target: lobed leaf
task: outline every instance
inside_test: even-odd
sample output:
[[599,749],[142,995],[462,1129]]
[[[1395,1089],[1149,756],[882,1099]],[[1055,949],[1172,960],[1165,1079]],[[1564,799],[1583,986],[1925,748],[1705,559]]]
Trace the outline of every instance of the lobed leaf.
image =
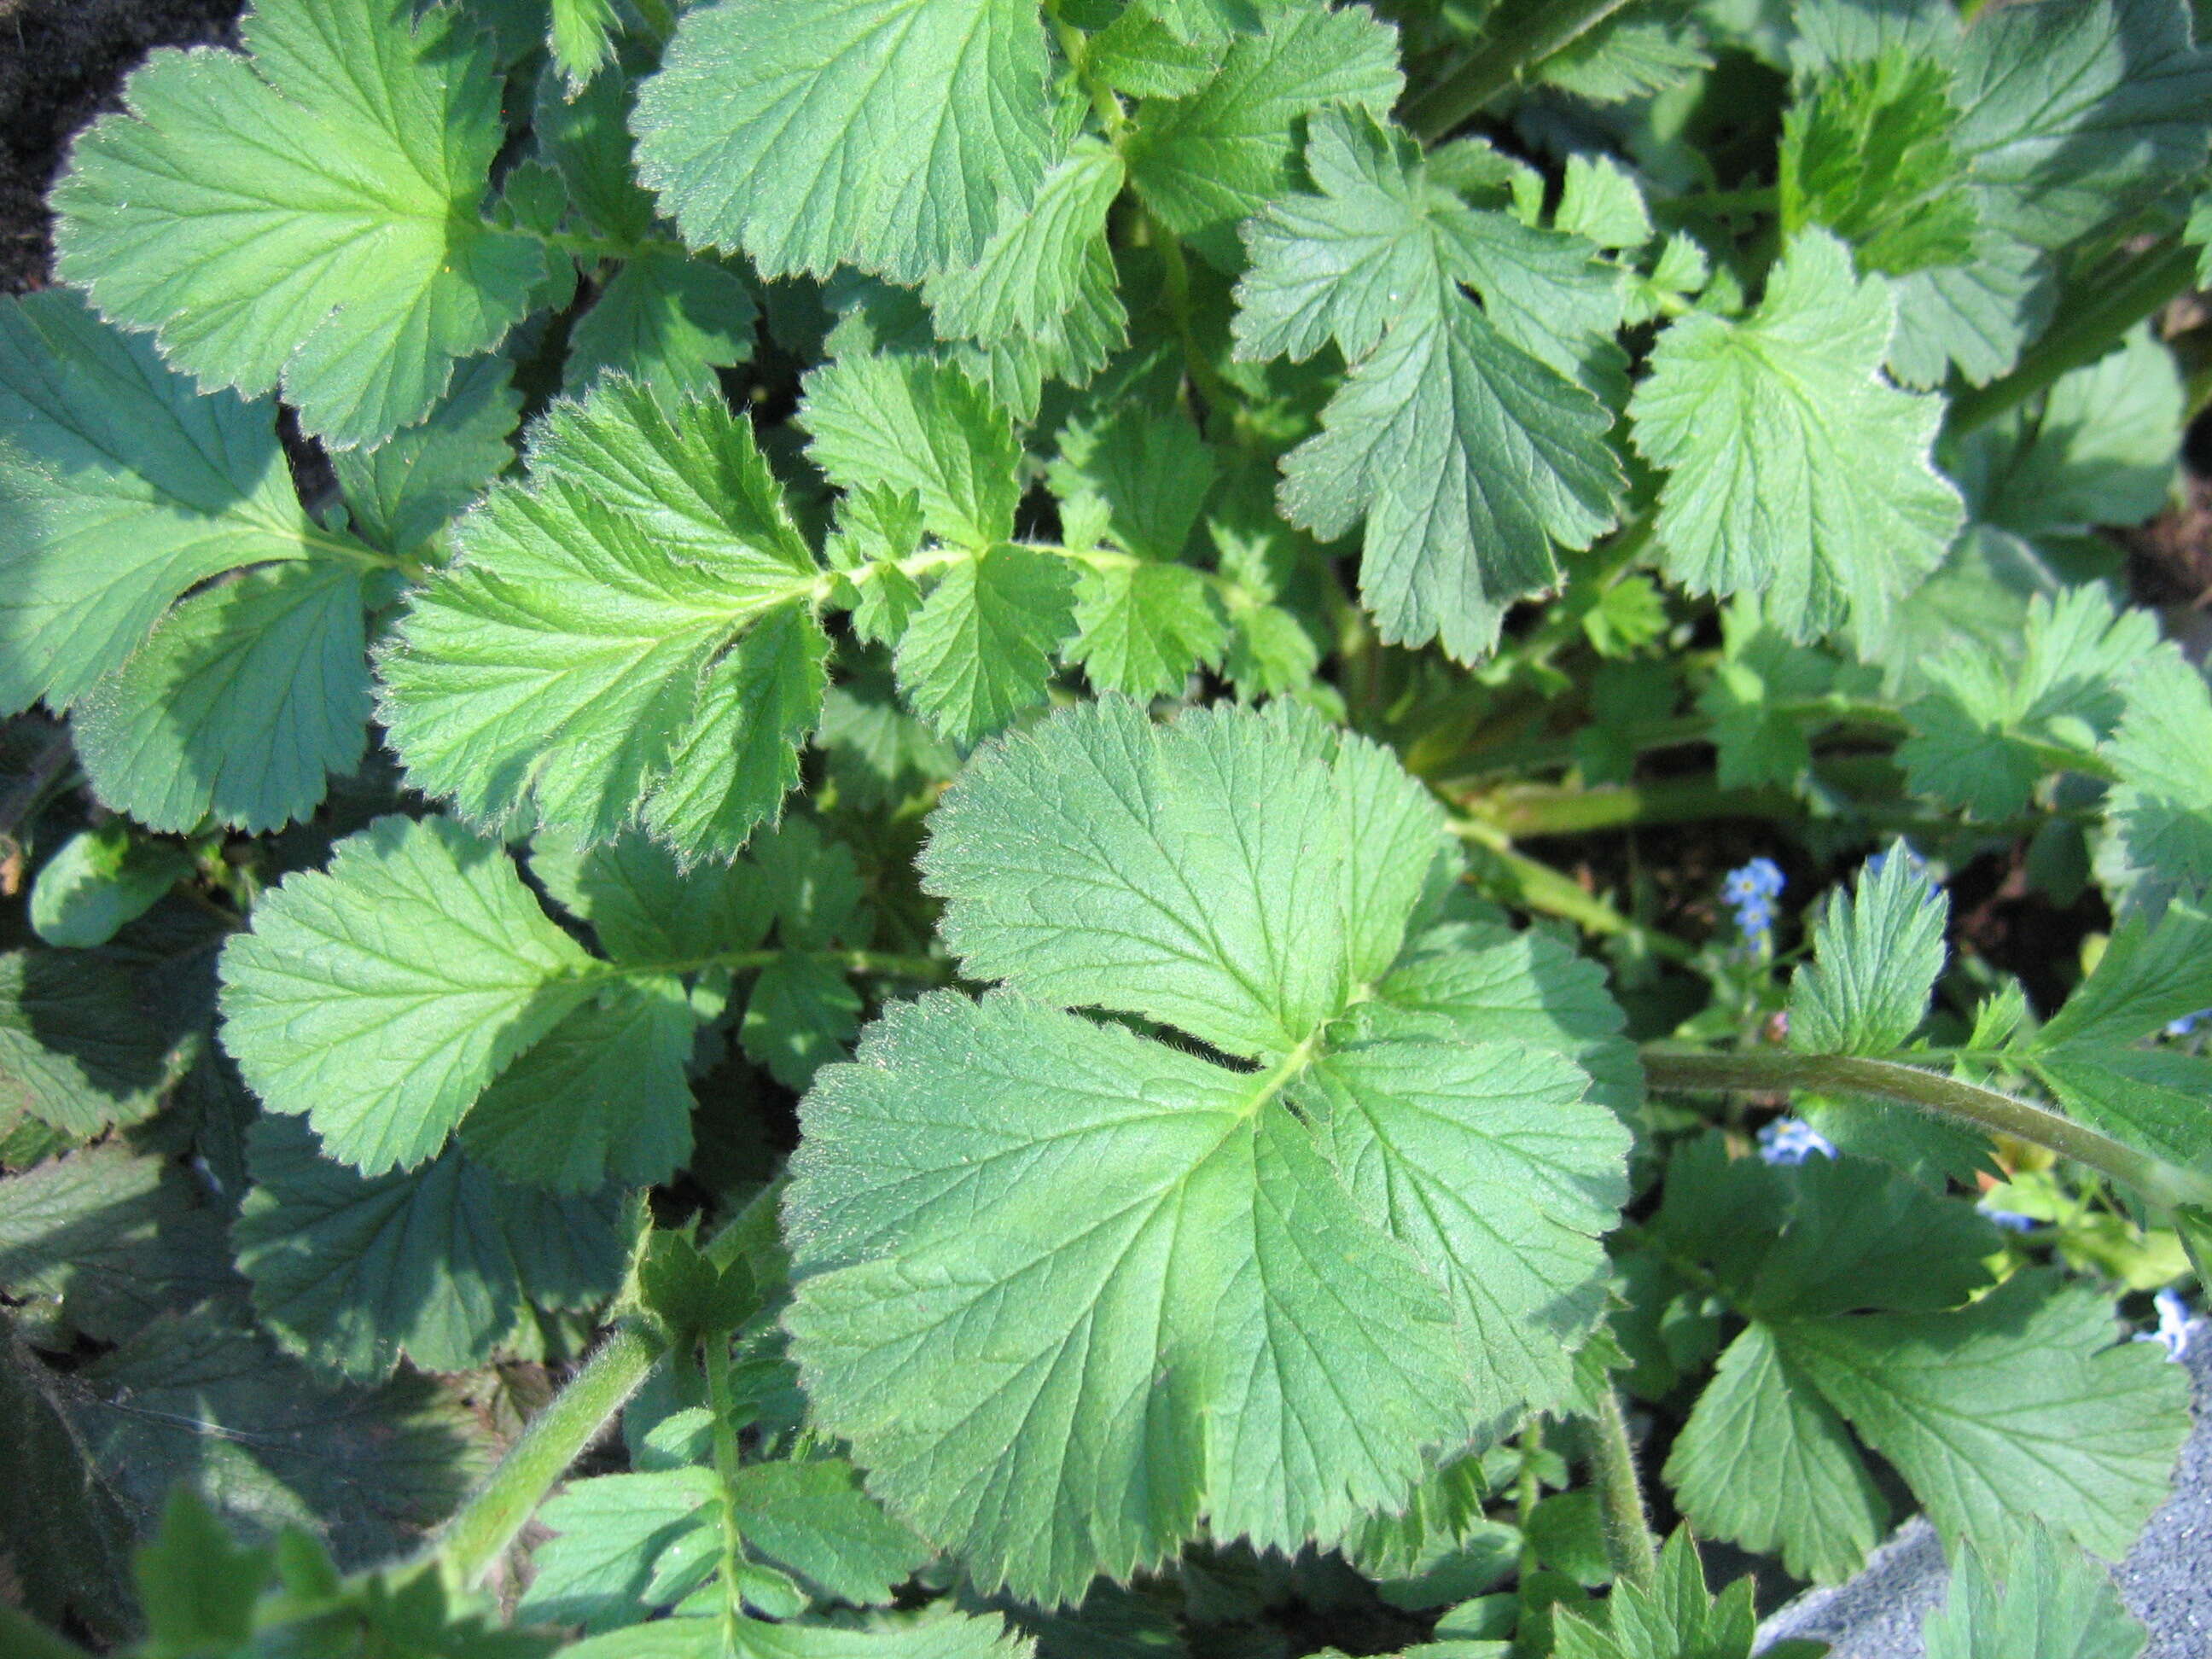
[[[940,807],[923,865],[928,886],[948,899],[942,930],[972,976],[1007,981],[980,1001],[944,994],[894,1009],[864,1036],[857,1064],[824,1068],[809,1097],[786,1218],[799,1279],[787,1323],[816,1412],[870,1469],[871,1489],[933,1542],[962,1550],[980,1584],[1052,1602],[1166,1556],[1208,1516],[1213,1534],[1280,1547],[1341,1537],[1366,1511],[1400,1505],[1425,1472],[1422,1457],[1565,1387],[1564,1355],[1599,1313],[1597,1231],[1618,1206],[1624,1133],[1564,1054],[1425,1033],[1371,1038],[1333,1024],[1389,969],[1444,848],[1433,808],[1382,752],[1291,712],[1196,711],[1158,729],[1133,703],[1110,699],[984,750]],[[1249,1073],[1066,1009],[1120,1009],[1260,1063]]]
[[975,259],[1000,223],[1002,202],[1027,200],[1051,161],[1045,30],[1030,0],[721,0],[688,11],[637,103],[638,172],[692,246],[744,251],[764,277],[828,273],[841,262],[907,283]]
[[125,85],[127,112],[104,118],[79,139],[54,193],[58,269],[119,326],[155,331],[165,356],[210,388],[235,387],[250,398],[280,388],[307,428],[337,448],[375,442],[427,416],[449,384],[456,360],[492,349],[524,314],[547,265],[536,241],[488,225],[477,212],[491,163],[503,140],[499,83],[485,45],[447,9],[416,18],[405,0],[284,0],[252,8],[240,27],[246,53],[159,51]]
[[1793,239],[1772,272],[1762,305],[1741,324],[1701,313],[1680,319],[1662,333],[1629,410],[1637,448],[1670,473],[1660,493],[1656,530],[1669,574],[1694,592],[1759,592],[1770,618],[1794,639],[1808,640],[1847,626],[1862,637],[1880,635],[1902,598],[1936,565],[1964,518],[1956,492],[1930,465],[1929,447],[1942,413],[1939,399],[1901,392],[1880,379],[1895,312],[1880,276],[1854,277],[1849,251],[1823,231],[1806,231]]
[[417,591],[380,660],[385,722],[413,781],[489,827],[534,810],[538,821],[586,841],[606,840],[641,818],[686,857],[732,857],[757,823],[773,817],[796,770],[792,734],[811,726],[819,699],[821,636],[811,613],[817,569],[744,422],[718,404],[684,399],[671,411],[635,382],[606,381],[577,402],[558,404],[533,433],[526,479],[501,483],[461,525],[459,559]]

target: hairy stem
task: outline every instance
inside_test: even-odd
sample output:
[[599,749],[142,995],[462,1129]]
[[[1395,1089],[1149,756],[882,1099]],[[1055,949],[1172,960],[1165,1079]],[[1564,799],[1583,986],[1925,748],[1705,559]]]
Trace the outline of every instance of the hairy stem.
[[1607,1553],[1618,1577],[1646,1589],[1653,1583],[1659,1546],[1650,1523],[1625,1415],[1617,1390],[1608,1386],[1601,1392],[1598,1413],[1591,1419],[1591,1466],[1598,1486]]
[[735,1408],[730,1378],[730,1334],[720,1332],[709,1334],[703,1341],[703,1359],[712,1422],[713,1457],[720,1494],[722,1540],[721,1562],[726,1638],[736,1651],[734,1621],[738,1616],[738,1571],[741,1534],[738,1526],[736,1493],[741,1461],[734,1421]]
[[432,1540],[428,1552],[438,1558],[447,1577],[465,1587],[474,1586],[501,1557],[546,1494],[625,1403],[666,1351],[666,1337],[641,1321],[618,1325],[590,1360],[532,1421],[484,1483]]
[[[528,1426],[481,1486],[430,1540],[422,1553],[438,1559],[447,1578],[465,1587],[477,1583],[507,1550],[536,1509],[581,1452],[596,1439],[670,1348],[671,1334],[647,1320],[633,1319],[617,1326],[594,1355]],[[702,1249],[717,1267],[728,1267],[774,1228],[781,1181],[765,1186]]]
[[2103,357],[2130,328],[2195,285],[2197,261],[2197,250],[2174,242],[2136,258],[2116,278],[2102,267],[2062,295],[2057,320],[2008,374],[1953,400],[1947,430],[1954,436],[1972,431],[2047,390],[2062,374]]
[[1414,100],[1403,112],[1407,125],[1426,143],[1439,139],[1529,71],[1630,3],[1632,0],[1529,0],[1516,19],[1483,44],[1474,54]]
[[2212,1176],[2166,1162],[2057,1113],[1993,1089],[1899,1060],[1864,1057],[1803,1054],[1775,1048],[1719,1053],[1650,1043],[1640,1051],[1647,1081],[1656,1090],[1705,1092],[1803,1091],[1875,1098],[2031,1142],[2106,1174],[2164,1206],[2212,1205]]

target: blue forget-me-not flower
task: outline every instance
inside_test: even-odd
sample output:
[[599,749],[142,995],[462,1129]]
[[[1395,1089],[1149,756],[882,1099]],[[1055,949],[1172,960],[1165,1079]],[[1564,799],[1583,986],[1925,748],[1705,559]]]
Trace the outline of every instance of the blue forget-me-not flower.
[[1761,856],[1728,873],[1722,885],[1722,897],[1732,908],[1736,926],[1748,944],[1757,946],[1768,943],[1775,915],[1774,903],[1786,884],[1781,869],[1771,860]]
[[1832,1158],[1837,1155],[1834,1146],[1802,1118],[1786,1117],[1771,1122],[1758,1130],[1759,1157],[1770,1165],[1797,1165],[1814,1155]]

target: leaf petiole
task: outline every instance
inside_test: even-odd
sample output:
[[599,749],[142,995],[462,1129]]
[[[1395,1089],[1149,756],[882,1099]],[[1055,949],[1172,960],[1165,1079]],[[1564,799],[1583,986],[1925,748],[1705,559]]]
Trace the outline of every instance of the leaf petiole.
[[1875,1098],[2037,1144],[2121,1182],[2163,1207],[2212,1206],[2212,1176],[2167,1162],[2057,1113],[1994,1089],[1899,1060],[1857,1056],[1804,1054],[1775,1048],[1722,1053],[1647,1043],[1639,1054],[1651,1088],[1694,1093],[1802,1091]]

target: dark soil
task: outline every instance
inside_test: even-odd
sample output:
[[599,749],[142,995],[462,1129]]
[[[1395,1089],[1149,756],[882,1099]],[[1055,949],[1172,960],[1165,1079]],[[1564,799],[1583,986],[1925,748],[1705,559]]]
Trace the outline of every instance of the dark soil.
[[230,43],[240,0],[0,0],[0,292],[21,293],[45,286],[51,276],[51,225],[42,201],[76,132],[101,112],[119,106],[122,79],[155,46]]

